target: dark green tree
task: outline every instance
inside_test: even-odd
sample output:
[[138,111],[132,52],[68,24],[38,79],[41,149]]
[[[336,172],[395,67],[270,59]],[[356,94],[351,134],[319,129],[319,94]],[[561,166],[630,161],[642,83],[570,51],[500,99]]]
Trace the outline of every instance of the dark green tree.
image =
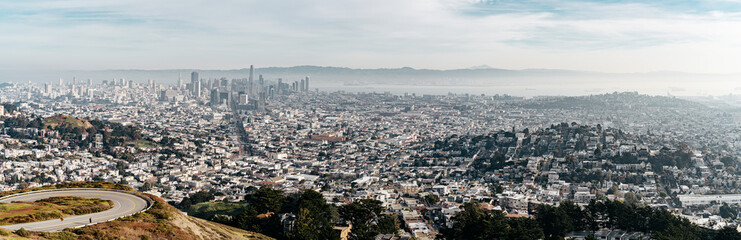
[[553,207],[548,205],[539,205],[536,209],[535,215],[538,220],[539,224],[543,230],[546,239],[560,239],[564,237],[567,233],[573,230],[572,221],[571,219],[563,209],[557,207]]
[[191,202],[190,198],[186,197],[184,197],[178,205],[179,208],[182,209],[186,210],[188,209],[192,206],[192,202]]
[[321,193],[311,190],[304,190],[299,197],[297,202],[298,210],[297,218],[292,232],[287,235],[291,239],[304,239],[308,240],[313,239],[336,239],[340,236],[335,236],[335,232],[333,228],[336,217],[333,216],[333,207],[325,201]]
[[352,224],[352,230],[350,234],[350,239],[361,240],[365,240],[374,239],[379,233],[376,223],[381,214],[384,209],[380,201],[372,199],[362,199],[352,203],[340,206],[338,210],[341,217]]
[[741,233],[740,233],[734,228],[729,227],[725,227],[717,232],[718,233],[714,236],[713,240],[741,240]]
[[285,203],[286,199],[281,190],[273,189],[269,187],[263,187],[258,190],[254,193],[252,200],[256,210],[261,213],[265,213],[269,212],[280,213],[283,205]]
[[509,227],[507,231],[507,239],[516,240],[522,240],[543,239],[544,235],[542,230],[535,219],[527,218],[510,218],[506,220]]
[[425,196],[424,197],[424,198],[427,202],[428,203],[432,205],[436,204],[440,201],[440,197],[438,195],[434,194],[429,194]]
[[732,208],[726,204],[723,204],[719,209],[719,213],[721,217],[726,218],[736,219],[737,212]]
[[568,216],[571,221],[571,225],[573,228],[573,230],[580,231],[584,231],[587,224],[585,220],[585,214],[581,207],[570,201],[562,201],[558,207],[560,209]]
[[400,226],[398,218],[396,214],[383,214],[379,217],[378,221],[377,226],[378,231],[382,234],[397,234],[400,229],[399,224]]
[[257,217],[258,213],[253,206],[249,205],[245,205],[239,214],[233,217],[233,225],[242,229],[250,231],[258,232],[262,232],[261,229],[259,220]]
[[477,203],[468,202],[461,206],[462,211],[456,214],[452,219],[453,223],[453,227],[449,229],[441,229],[440,233],[446,240],[479,240],[502,239],[508,239],[508,227],[502,212],[497,211],[491,214],[480,208],[479,208]]
[[192,204],[196,204],[204,202],[208,202],[215,199],[214,195],[209,191],[205,190],[202,190],[195,193],[190,196],[190,200]]

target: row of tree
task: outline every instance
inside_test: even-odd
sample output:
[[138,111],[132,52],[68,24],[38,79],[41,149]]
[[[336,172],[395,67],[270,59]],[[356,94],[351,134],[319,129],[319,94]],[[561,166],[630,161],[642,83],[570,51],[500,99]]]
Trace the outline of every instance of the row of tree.
[[734,228],[728,228],[716,231],[699,227],[684,218],[678,217],[666,210],[609,200],[607,201],[593,201],[583,208],[569,201],[562,202],[559,206],[539,205],[533,211],[534,218],[505,218],[500,211],[487,212],[479,208],[476,203],[468,203],[463,205],[462,210],[452,219],[454,227],[441,230],[439,238],[451,240],[458,239],[563,239],[569,232],[580,231],[594,232],[601,229],[616,229],[634,232],[641,232],[657,240],[670,239],[714,240],[741,239],[741,235]]
[[[295,194],[285,194],[283,191],[267,187],[263,187],[246,196],[242,203],[244,207],[235,215],[215,215],[211,220],[250,231],[257,232],[278,239],[315,240],[326,239],[339,239],[339,232],[333,228],[336,226],[351,225],[350,239],[371,240],[380,234],[396,234],[399,230],[400,221],[396,215],[385,213],[385,208],[380,201],[369,199],[363,199],[339,206],[340,207],[327,203],[322,194],[312,190],[305,190]],[[179,204],[178,208],[185,209],[192,204],[213,200],[213,193],[202,191],[192,195]]]

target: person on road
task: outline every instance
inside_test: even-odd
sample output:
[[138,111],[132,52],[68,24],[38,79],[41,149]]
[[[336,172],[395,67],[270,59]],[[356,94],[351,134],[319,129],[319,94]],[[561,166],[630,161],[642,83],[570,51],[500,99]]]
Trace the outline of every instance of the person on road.
[[60,217],[60,221],[63,221],[63,217]]
[[89,217],[89,222],[92,223],[92,219],[90,218]]

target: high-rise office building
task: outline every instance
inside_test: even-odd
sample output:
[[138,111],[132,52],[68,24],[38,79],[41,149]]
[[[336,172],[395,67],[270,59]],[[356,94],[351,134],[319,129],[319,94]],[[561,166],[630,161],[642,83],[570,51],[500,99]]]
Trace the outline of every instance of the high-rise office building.
[[211,91],[211,105],[214,106],[219,105],[220,103],[220,96],[218,88],[213,88]]
[[191,75],[191,94],[196,97],[200,97],[200,83],[199,74],[196,72],[192,72]]
[[277,89],[278,95],[282,95],[283,94],[282,91],[283,86],[282,79],[283,78],[279,78],[278,80]]
[[249,102],[249,98],[248,94],[241,92],[239,94],[239,105],[247,105]]
[[305,85],[306,91],[310,91],[309,82],[309,76],[306,76],[305,81],[306,81]]
[[183,84],[182,79],[182,75],[183,74],[179,73],[178,82],[177,88],[179,89],[182,88]]
[[219,87],[224,90],[228,90],[229,82],[229,80],[225,78],[221,78],[221,82]]
[[254,79],[254,69],[253,65],[250,66],[249,81],[253,81]]
[[249,81],[249,85],[250,91],[249,95],[256,96],[257,90],[256,83],[254,79],[254,68],[252,64],[250,67]]
[[195,88],[196,90],[195,97],[200,98],[201,98],[202,86],[202,84],[200,80],[198,80],[194,83],[196,84],[196,88]]

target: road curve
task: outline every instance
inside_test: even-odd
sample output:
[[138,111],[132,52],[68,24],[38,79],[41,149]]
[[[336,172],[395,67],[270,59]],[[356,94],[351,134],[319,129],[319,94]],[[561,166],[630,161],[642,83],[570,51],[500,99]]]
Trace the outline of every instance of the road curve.
[[51,197],[70,196],[89,198],[97,198],[112,201],[114,205],[111,209],[97,213],[67,217],[62,221],[58,219],[36,222],[0,226],[5,229],[16,230],[22,228],[27,230],[47,232],[58,231],[68,228],[78,227],[90,224],[90,220],[94,223],[104,222],[136,213],[145,209],[148,207],[148,201],[141,197],[130,193],[103,190],[87,189],[63,189],[65,190],[29,192],[20,195],[3,198],[0,202],[5,203],[16,201],[34,201]]

